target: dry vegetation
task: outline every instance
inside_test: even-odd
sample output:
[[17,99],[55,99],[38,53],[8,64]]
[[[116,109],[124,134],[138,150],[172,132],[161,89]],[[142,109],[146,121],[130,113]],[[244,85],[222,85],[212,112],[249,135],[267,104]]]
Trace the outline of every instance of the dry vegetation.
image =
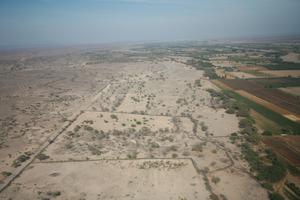
[[[221,68],[228,68],[239,61],[233,59],[243,54],[232,52],[225,56],[221,51],[213,56],[209,53],[219,51],[204,46],[202,50],[184,45],[180,47],[160,45],[107,48],[79,49],[34,52],[5,54],[1,56],[0,89],[0,160],[0,199],[166,199],[177,199],[184,200],[199,199],[262,200],[276,194],[256,176],[260,169],[255,168],[251,163],[252,159],[261,159],[255,150],[247,146],[245,142],[256,145],[260,142],[260,133],[256,129],[253,121],[248,118],[249,110],[245,105],[222,93],[209,79],[217,78],[213,63],[218,63]],[[241,78],[253,78],[257,76],[235,71],[231,74]],[[294,185],[286,183],[286,191],[295,191]],[[270,166],[259,160],[259,166],[265,169]],[[251,58],[260,59],[260,56],[251,55]],[[222,64],[223,59],[231,60]],[[201,55],[201,59],[194,54]]]

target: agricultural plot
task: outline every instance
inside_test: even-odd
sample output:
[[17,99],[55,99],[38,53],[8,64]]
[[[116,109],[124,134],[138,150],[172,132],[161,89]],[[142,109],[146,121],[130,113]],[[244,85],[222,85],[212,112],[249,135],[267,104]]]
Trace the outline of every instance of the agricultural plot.
[[300,97],[300,87],[286,87],[284,88],[279,88],[280,90],[294,96],[298,98]]
[[266,88],[277,88],[294,87],[299,87],[300,85],[300,78],[259,78],[261,79],[250,80],[248,80],[256,83],[260,83],[259,84]]
[[[272,89],[266,88],[259,84],[254,81],[240,80],[221,80],[221,82],[227,85],[235,90],[243,90],[273,104],[274,104],[282,108],[287,110],[292,113],[295,113],[296,117],[300,115],[300,100],[293,96],[276,89]],[[282,113],[285,114],[287,113]]]
[[265,137],[263,140],[264,143],[271,148],[276,152],[284,159],[288,161],[291,165],[300,167],[300,152],[299,154],[300,146],[300,137],[298,136],[285,136],[279,137],[281,136],[277,136],[275,137]]
[[264,71],[259,71],[262,73],[271,75],[273,77],[288,77],[299,78],[300,76],[300,70],[262,70]]

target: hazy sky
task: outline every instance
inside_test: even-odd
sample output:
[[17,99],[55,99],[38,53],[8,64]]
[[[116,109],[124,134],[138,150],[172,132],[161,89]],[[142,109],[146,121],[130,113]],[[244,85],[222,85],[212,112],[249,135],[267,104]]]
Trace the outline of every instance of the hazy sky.
[[0,0],[0,45],[29,45],[50,44],[54,45],[114,42],[149,41],[194,40],[258,36],[296,35],[300,33],[300,0]]

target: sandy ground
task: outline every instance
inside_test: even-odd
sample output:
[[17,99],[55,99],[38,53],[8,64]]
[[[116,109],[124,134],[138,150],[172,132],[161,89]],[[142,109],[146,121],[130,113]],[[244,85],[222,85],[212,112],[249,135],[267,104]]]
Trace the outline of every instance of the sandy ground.
[[289,62],[300,63],[300,54],[296,53],[293,53],[291,52],[286,55],[281,57],[283,60],[284,61]]
[[292,95],[297,96],[299,97],[300,95],[300,87],[287,87],[283,88],[278,88],[281,90]]
[[[229,141],[230,134],[239,130],[237,117],[226,113],[214,100],[206,90],[210,88],[218,90],[209,80],[203,77],[203,73],[184,64],[185,58],[167,58],[151,61],[140,58],[135,62],[121,59],[118,52],[119,63],[98,63],[94,61],[89,64],[85,59],[78,61],[70,60],[70,67],[67,71],[51,66],[48,70],[48,82],[38,86],[26,85],[30,83],[29,75],[23,77],[23,71],[10,72],[12,77],[20,76],[21,89],[11,90],[9,83],[0,90],[15,93],[1,96],[1,107],[8,102],[13,102],[2,115],[14,116],[15,122],[10,119],[3,122],[2,127],[9,127],[10,135],[17,134],[23,128],[20,117],[30,122],[39,117],[46,122],[35,121],[35,126],[27,125],[30,129],[23,135],[16,139],[10,138],[1,149],[1,170],[12,172],[11,178],[16,174],[13,169],[20,170],[24,166],[24,162],[14,162],[19,155],[35,158],[31,153],[42,153],[35,159],[30,161],[24,172],[17,178],[0,195],[0,199],[72,199],[76,198],[91,199],[207,199],[213,194],[233,200],[246,199],[267,199],[267,193],[249,174],[249,167],[241,158],[240,149]],[[46,77],[39,74],[32,78],[39,83],[45,81]],[[218,184],[214,184],[211,178],[217,175],[221,180]],[[41,107],[36,107],[32,97],[38,98]],[[54,102],[46,103],[49,98],[59,98]],[[17,144],[22,144],[15,150],[11,149]],[[32,127],[38,126],[38,131],[34,132]],[[75,100],[65,95],[75,95]],[[43,144],[41,152],[36,150]],[[13,163],[21,165],[12,167]],[[36,87],[33,91],[28,87]],[[62,97],[68,99],[63,102]],[[11,114],[7,111],[17,112]]]
[[[41,164],[37,163],[32,165],[31,168],[26,170],[23,175],[10,186],[10,189],[17,192],[13,199],[18,200],[27,200],[49,198],[65,200],[82,199],[154,199],[172,199],[176,200],[185,199],[208,199],[209,193],[205,188],[205,184],[201,176],[198,175],[190,160],[179,160],[175,161],[169,160],[127,160],[123,161],[101,161],[73,162],[57,163]],[[9,191],[5,191],[2,195],[3,198],[10,197]],[[59,196],[53,197],[57,191],[61,192]]]

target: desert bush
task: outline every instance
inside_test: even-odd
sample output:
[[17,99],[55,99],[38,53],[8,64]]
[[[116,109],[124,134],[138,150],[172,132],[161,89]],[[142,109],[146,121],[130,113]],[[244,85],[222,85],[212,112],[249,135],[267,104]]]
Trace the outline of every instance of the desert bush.
[[202,86],[201,81],[202,80],[198,79],[194,81],[196,82],[193,84],[197,87],[201,87]]
[[220,178],[218,177],[213,176],[212,178],[212,182],[215,184],[218,184],[216,183],[220,182]]
[[137,151],[132,151],[127,154],[127,158],[132,159],[136,159],[137,157],[137,153],[138,155]]
[[219,200],[219,197],[215,194],[210,194],[210,196],[209,196],[211,200]]
[[73,131],[76,133],[77,132],[80,130],[81,126],[77,125],[76,125]]
[[49,196],[56,197],[61,195],[61,192],[59,191],[51,191],[47,192],[48,197]]
[[99,130],[97,135],[96,133],[96,139],[101,140],[107,136],[105,135],[104,131],[100,130],[100,132]]
[[167,150],[172,151],[177,151],[178,149],[179,148],[175,145],[173,145],[167,148],[169,149]]
[[85,125],[83,126],[84,130],[85,130],[90,132],[94,130],[93,127],[92,127],[88,125]]
[[190,156],[190,152],[189,151],[185,151],[181,154],[184,156]]
[[207,126],[203,124],[201,127],[202,132],[203,131],[205,131],[209,128]]
[[94,123],[93,120],[84,120],[83,123],[89,124],[93,124]]
[[4,171],[0,173],[2,174],[2,175],[6,177],[10,176],[11,175],[13,174],[10,172]]
[[112,135],[117,136],[119,136],[123,134],[123,132],[119,130],[114,129],[112,132]]
[[29,159],[30,159],[30,155],[29,155],[25,153],[25,154],[20,155],[17,159],[14,160],[12,166],[16,168],[17,167],[21,166],[21,164]]
[[50,158],[50,157],[42,153],[41,153],[39,154],[38,154],[36,158],[40,160],[45,160],[49,158]]
[[118,121],[118,119],[117,115],[113,114],[112,113],[110,117],[112,117],[110,118],[115,120]]
[[98,148],[94,146],[90,145],[88,145],[88,149],[92,154],[93,155],[100,155],[103,153],[98,149],[99,147]]
[[192,149],[190,150],[194,151],[201,152],[203,151],[203,143],[199,143],[201,142],[197,143],[193,145],[192,144]]
[[152,148],[159,148],[160,146],[158,143],[154,142],[152,142],[151,145]]

